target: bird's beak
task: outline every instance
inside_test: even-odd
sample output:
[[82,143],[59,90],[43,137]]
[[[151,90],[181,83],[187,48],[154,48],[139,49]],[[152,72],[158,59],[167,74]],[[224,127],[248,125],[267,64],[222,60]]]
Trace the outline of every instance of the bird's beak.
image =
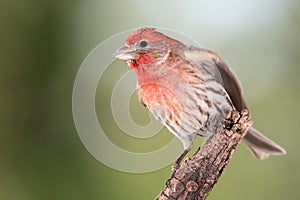
[[115,51],[115,52],[111,55],[115,58],[126,61],[133,60],[137,57],[137,53],[129,47],[125,45],[121,47]]

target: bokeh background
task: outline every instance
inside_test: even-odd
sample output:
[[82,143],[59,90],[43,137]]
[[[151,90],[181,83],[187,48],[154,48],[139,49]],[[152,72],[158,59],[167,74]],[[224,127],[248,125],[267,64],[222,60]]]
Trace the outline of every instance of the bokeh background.
[[[212,1],[140,1],[136,0],[112,1],[70,1],[66,0],[46,1],[30,0],[24,1],[0,0],[0,174],[0,200],[24,200],[55,199],[59,200],[138,199],[153,199],[164,186],[164,181],[170,176],[170,166],[154,172],[143,174],[132,174],[120,172],[105,166],[90,155],[81,142],[75,128],[72,116],[72,90],[75,77],[82,61],[95,46],[110,36],[125,30],[145,26],[155,26],[177,30],[197,40],[204,46],[220,54],[234,70],[242,82],[256,128],[277,141],[287,149],[288,154],[283,157],[273,157],[264,161],[257,161],[246,149],[244,144],[240,146],[208,199],[265,199],[300,199],[299,182],[300,178],[299,133],[300,96],[299,91],[300,77],[300,5],[298,0],[286,0]],[[137,152],[146,152],[157,148],[173,138],[165,129],[158,136],[147,140],[139,140],[126,136],[116,127],[109,108],[111,89],[120,76],[128,70],[124,63],[116,61],[100,81],[96,97],[96,108],[99,120],[106,128],[108,137],[116,144],[125,149]],[[147,111],[137,101],[137,97],[133,96],[129,107],[134,119],[141,124],[148,123]],[[198,140],[195,146],[203,142]]]

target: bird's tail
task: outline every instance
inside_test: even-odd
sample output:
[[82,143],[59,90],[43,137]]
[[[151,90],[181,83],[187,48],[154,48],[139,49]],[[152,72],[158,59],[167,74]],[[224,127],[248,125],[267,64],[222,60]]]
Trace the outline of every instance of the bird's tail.
[[252,127],[251,127],[246,135],[243,140],[243,141],[249,148],[256,157],[261,160],[268,158],[271,155],[282,155],[286,154],[286,151],[280,146],[270,139],[265,136],[257,130]]

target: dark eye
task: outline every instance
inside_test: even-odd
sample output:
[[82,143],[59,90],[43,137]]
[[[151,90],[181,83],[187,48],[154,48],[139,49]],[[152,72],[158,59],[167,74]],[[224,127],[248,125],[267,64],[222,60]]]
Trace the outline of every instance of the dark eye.
[[143,40],[143,41],[140,42],[140,47],[142,47],[143,48],[147,46],[149,44],[147,42]]

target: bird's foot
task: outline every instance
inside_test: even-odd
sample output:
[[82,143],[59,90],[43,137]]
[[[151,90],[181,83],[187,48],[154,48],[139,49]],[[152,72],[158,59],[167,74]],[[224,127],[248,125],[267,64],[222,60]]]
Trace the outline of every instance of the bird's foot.
[[180,167],[180,164],[176,162],[172,165],[172,173],[170,178],[166,180],[165,184],[168,186],[169,186],[170,182],[171,179],[175,177],[174,176],[176,172]]
[[234,124],[234,122],[230,119],[226,119],[224,123],[224,128],[228,130],[230,130]]
[[180,167],[180,164],[176,162],[172,165],[172,176],[170,177],[173,177],[176,172]]
[[230,130],[234,124],[234,122],[231,117],[231,114],[233,113],[229,112],[226,117],[225,121],[224,122],[224,128],[228,130]]

